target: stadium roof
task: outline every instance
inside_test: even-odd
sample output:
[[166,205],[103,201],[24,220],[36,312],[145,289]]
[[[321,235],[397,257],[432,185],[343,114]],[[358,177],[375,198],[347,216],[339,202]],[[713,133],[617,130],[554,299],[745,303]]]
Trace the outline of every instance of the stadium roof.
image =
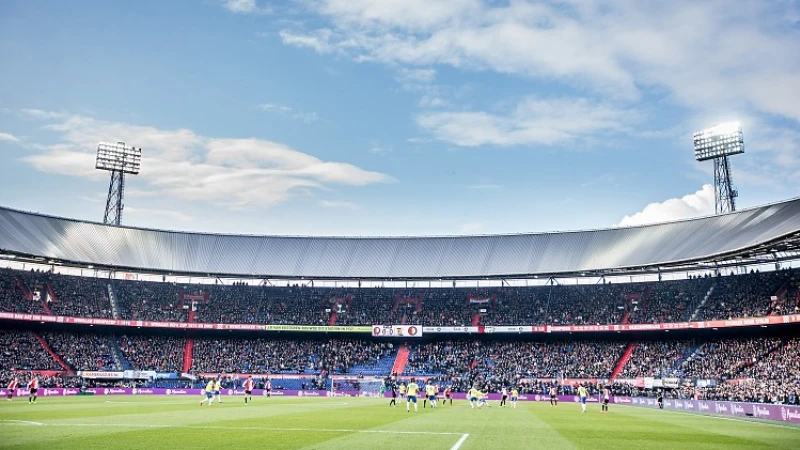
[[723,215],[636,227],[567,232],[502,235],[423,237],[307,237],[210,234],[121,227],[19,211],[0,207],[0,253],[20,259],[31,258],[38,261],[160,273],[290,279],[362,279],[367,280],[521,278],[535,276],[562,276],[623,273],[697,268],[699,264],[724,265],[749,260],[763,262],[778,261],[778,254],[794,253],[800,248],[800,198]]

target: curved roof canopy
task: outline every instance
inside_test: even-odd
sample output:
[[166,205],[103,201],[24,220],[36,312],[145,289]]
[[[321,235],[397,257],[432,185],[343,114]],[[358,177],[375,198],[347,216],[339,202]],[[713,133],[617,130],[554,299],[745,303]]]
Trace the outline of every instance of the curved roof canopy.
[[120,227],[18,211],[0,207],[0,252],[21,257],[40,257],[65,263],[134,270],[189,274],[254,276],[268,278],[349,279],[440,279],[528,277],[535,275],[567,275],[583,273],[600,273],[682,265],[770,253],[780,249],[797,249],[800,241],[800,198],[723,215],[636,227],[573,232],[447,237],[298,237],[209,234]]

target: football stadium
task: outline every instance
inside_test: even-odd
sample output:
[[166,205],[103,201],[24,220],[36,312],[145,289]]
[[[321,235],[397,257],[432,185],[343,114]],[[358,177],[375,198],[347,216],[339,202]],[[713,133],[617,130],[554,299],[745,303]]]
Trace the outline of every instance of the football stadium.
[[80,1],[58,4],[11,0],[0,9],[0,126],[0,449],[99,449],[250,448],[287,449],[800,449],[800,88],[798,3],[672,1],[665,5],[618,1],[231,0],[119,3]]

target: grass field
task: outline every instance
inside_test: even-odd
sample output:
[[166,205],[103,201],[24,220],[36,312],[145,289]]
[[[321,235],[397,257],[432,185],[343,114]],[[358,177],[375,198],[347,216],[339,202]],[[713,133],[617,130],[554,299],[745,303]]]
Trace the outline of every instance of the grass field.
[[530,449],[757,449],[761,448],[800,449],[800,426],[732,419],[613,405],[608,415],[599,414],[599,405],[590,405],[589,413],[581,414],[578,404],[563,404],[554,409],[545,403],[522,402],[517,410],[496,407],[473,411],[464,400],[435,410],[420,408],[419,413],[407,413],[404,406],[389,409],[385,400],[354,398],[257,398],[247,406],[241,398],[229,397],[220,405],[198,407],[199,398],[182,396],[166,397],[94,397],[40,398],[37,404],[30,406],[24,398],[0,404],[0,448],[161,449],[189,448],[350,449]]

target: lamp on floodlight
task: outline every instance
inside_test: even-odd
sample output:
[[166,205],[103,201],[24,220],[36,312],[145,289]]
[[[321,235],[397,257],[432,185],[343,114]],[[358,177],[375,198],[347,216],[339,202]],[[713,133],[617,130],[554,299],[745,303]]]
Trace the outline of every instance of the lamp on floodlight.
[[128,146],[123,142],[112,143],[100,142],[97,148],[96,169],[110,171],[110,180],[103,222],[107,224],[120,225],[122,219],[125,178],[125,174],[137,175],[140,170],[142,149]]
[[744,143],[742,129],[739,122],[731,122],[717,125],[694,133],[693,138],[695,157],[697,161],[714,160],[714,168],[715,213],[720,214],[735,211],[735,200],[738,194],[733,186],[728,156],[744,153]]

